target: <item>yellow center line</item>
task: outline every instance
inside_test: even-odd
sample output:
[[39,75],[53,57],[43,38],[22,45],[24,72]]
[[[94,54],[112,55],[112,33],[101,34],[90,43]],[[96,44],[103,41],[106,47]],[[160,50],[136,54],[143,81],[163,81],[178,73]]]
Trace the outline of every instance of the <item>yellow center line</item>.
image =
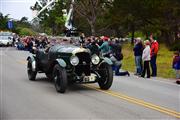
[[16,62],[19,62],[17,63],[23,64],[27,64],[27,61],[23,60],[20,60]]
[[[108,90],[102,90],[92,85],[87,85],[88,84],[84,85],[84,86],[98,91],[112,96],[118,98],[125,100],[132,103],[136,104],[152,109],[160,112],[163,113],[173,116],[173,117],[180,118],[180,112],[177,112],[173,110],[168,109],[164,107],[159,106],[148,102],[146,102],[142,100],[135,98],[130,97],[121,93],[118,93],[114,91]],[[23,60],[19,61],[17,61],[18,63],[23,64],[27,64],[27,61]]]
[[112,96],[118,98],[125,100],[132,103],[136,104],[152,109],[160,112],[163,113],[170,115],[177,118],[180,118],[180,112],[177,112],[163,107],[155,105],[151,103],[146,102],[135,98],[130,97],[126,95],[112,91],[108,90],[107,91],[103,90],[100,89],[92,85],[83,85],[87,87],[98,91]]

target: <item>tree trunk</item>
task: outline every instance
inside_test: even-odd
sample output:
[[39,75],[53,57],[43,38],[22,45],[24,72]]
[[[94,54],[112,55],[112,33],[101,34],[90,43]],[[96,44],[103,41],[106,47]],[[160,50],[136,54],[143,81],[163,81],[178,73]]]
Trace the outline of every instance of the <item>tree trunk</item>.
[[95,28],[95,24],[94,26],[93,22],[88,23],[90,24],[91,29],[91,33],[94,37],[96,35]]
[[135,30],[135,26],[133,24],[131,27],[132,36],[131,37],[131,45],[135,44],[134,43],[134,38]]
[[114,27],[116,35],[118,38],[121,37],[122,37],[121,34],[121,32],[118,27],[119,26],[115,27],[117,26]]
[[53,23],[52,28],[52,34],[54,37],[55,33],[55,25]]
[[164,29],[161,33],[161,39],[164,41],[161,41],[168,45],[171,45],[173,42],[173,38],[172,34],[168,31],[164,31]]
[[179,42],[180,40],[179,36],[178,38],[179,31],[178,33],[179,29],[178,31],[178,26],[175,26],[174,31],[174,39],[175,37],[174,43]]

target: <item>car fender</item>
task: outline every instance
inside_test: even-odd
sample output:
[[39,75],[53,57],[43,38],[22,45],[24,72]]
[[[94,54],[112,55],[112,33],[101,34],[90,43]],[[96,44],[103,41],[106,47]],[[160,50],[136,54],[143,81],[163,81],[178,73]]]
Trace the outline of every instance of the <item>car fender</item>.
[[36,71],[36,63],[35,59],[33,55],[29,56],[28,55],[27,61],[30,60],[32,65],[32,71]]
[[65,68],[67,66],[65,61],[62,59],[56,59],[56,61],[61,67]]
[[106,63],[110,65],[113,65],[112,61],[108,58],[106,57],[105,56],[99,65],[103,64],[101,63]]
[[35,61],[35,59],[33,55],[31,55],[27,57],[27,62],[30,58],[31,62]]

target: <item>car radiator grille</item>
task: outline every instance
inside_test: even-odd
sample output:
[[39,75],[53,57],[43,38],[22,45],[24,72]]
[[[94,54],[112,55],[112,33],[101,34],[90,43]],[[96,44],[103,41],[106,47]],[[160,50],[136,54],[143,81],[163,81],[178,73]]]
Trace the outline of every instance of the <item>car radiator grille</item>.
[[79,76],[83,75],[81,74],[86,74],[84,75],[89,76],[91,72],[90,66],[91,58],[89,53],[81,52],[83,53],[77,53],[76,55],[79,59],[79,63],[75,68],[75,73]]

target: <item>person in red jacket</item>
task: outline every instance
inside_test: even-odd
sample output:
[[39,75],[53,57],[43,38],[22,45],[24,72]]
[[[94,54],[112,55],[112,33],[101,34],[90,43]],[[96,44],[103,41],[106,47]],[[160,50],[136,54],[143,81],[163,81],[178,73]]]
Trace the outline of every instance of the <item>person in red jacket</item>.
[[151,46],[150,50],[151,49],[150,57],[151,55],[151,60],[150,60],[152,72],[151,76],[156,77],[157,75],[157,69],[156,60],[159,47],[159,45],[157,41],[153,39],[153,35],[151,33],[150,38]]

